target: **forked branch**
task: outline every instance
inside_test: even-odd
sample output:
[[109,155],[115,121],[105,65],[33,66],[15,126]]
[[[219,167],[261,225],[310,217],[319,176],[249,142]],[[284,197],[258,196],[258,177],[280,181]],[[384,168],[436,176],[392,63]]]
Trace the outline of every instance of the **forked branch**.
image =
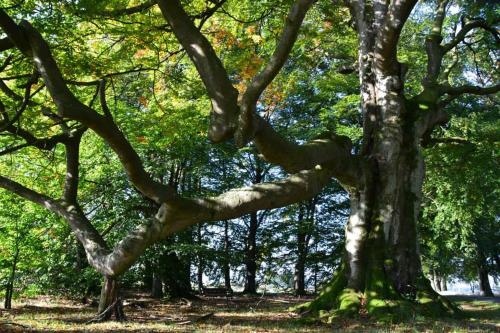
[[238,128],[236,135],[236,142],[239,147],[246,145],[253,137],[255,133],[256,127],[254,120],[254,114],[256,110],[256,104],[260,96],[267,86],[271,83],[287,60],[298,36],[299,30],[307,12],[315,0],[296,0],[292,6],[288,14],[285,25],[276,49],[263,70],[254,77],[247,87],[241,98],[240,107],[240,112]]

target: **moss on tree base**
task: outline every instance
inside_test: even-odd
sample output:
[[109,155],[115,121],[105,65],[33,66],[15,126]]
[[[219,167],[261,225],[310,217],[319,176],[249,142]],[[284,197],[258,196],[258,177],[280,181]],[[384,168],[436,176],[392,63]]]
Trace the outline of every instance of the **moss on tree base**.
[[418,279],[416,297],[412,299],[407,299],[396,291],[385,277],[383,270],[377,272],[377,270],[371,271],[375,274],[367,274],[366,290],[362,292],[349,288],[344,268],[340,268],[332,280],[323,290],[317,298],[309,302],[301,304],[289,309],[300,314],[305,318],[316,319],[330,323],[340,317],[347,317],[366,316],[379,322],[400,322],[420,316],[431,317],[462,317],[462,311],[448,299],[435,292],[426,278],[422,277]]

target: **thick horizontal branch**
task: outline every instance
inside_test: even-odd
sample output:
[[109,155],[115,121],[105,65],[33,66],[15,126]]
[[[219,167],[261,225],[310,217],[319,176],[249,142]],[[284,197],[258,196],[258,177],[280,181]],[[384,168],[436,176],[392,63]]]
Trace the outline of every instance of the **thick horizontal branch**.
[[13,43],[11,42],[9,38],[3,38],[1,39],[0,40],[0,52],[5,51],[7,50],[15,47]]
[[466,85],[455,87],[448,85],[441,85],[439,88],[440,92],[452,96],[457,97],[464,94],[483,95],[493,94],[500,91],[500,83],[498,84],[486,87],[477,86],[473,85]]
[[318,165],[323,165],[328,167],[333,173],[335,178],[345,185],[355,186],[359,175],[359,166],[355,157],[351,155],[352,143],[347,137],[339,136],[332,133],[302,145],[298,145],[283,138],[280,134],[275,131],[269,123],[260,117],[256,116],[258,127],[254,141],[258,150],[268,162],[282,166],[287,172],[292,173],[313,168]]
[[269,183],[264,183],[238,189],[234,189],[213,198],[201,199],[190,199],[178,198],[162,205],[155,218],[148,220],[117,244],[104,261],[109,265],[109,270],[118,275],[127,270],[150,244],[198,223],[225,220],[239,217],[255,211],[281,207],[308,199],[319,193],[331,179],[331,170],[319,168],[300,172],[283,180]]

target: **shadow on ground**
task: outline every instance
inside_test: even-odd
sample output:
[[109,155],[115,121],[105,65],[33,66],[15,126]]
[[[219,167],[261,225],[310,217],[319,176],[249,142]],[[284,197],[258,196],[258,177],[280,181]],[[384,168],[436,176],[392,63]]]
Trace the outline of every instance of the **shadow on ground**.
[[283,295],[271,295],[263,297],[246,297],[238,295],[230,299],[223,297],[204,298],[194,301],[183,300],[177,301],[155,300],[139,295],[132,295],[125,300],[125,311],[129,321],[86,324],[95,315],[96,309],[76,302],[55,300],[42,305],[35,302],[28,304],[21,304],[9,311],[0,311],[0,332],[166,332],[318,332],[419,332],[423,331],[456,332],[500,332],[500,304],[485,298],[450,297],[462,307],[468,318],[464,320],[457,320],[416,318],[412,321],[397,325],[376,323],[368,318],[356,319],[339,319],[331,324],[301,321],[298,316],[286,310],[291,306],[308,300],[311,298],[299,298]]

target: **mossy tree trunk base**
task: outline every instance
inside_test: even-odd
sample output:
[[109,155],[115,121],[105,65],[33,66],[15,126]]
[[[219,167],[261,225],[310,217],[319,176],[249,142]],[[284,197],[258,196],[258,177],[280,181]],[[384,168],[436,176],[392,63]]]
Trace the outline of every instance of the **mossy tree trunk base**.
[[416,293],[412,295],[402,295],[395,290],[384,274],[367,274],[367,278],[365,290],[357,290],[349,287],[349,282],[343,265],[335,274],[333,279],[321,292],[317,298],[309,302],[301,304],[290,309],[300,314],[305,318],[318,319],[329,323],[340,317],[368,317],[378,321],[399,322],[420,316],[433,317],[458,317],[462,316],[461,310],[449,300],[435,292],[426,278],[422,276],[415,287]]

